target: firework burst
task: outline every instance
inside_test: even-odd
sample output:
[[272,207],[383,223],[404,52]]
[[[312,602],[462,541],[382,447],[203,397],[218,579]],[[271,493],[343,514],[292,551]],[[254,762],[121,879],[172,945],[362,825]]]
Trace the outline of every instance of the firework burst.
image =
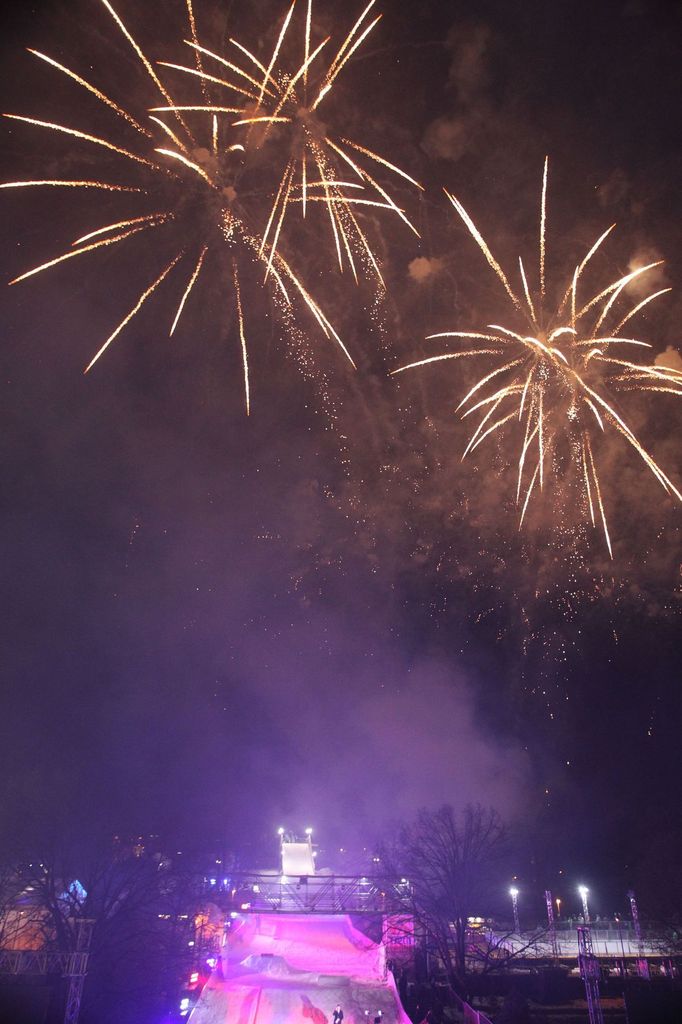
[[360,268],[367,268],[383,286],[380,266],[361,223],[362,213],[385,209],[401,218],[415,234],[419,234],[399,204],[375,177],[386,171],[423,192],[422,186],[410,175],[367,146],[346,138],[333,138],[321,116],[339,76],[381,19],[381,15],[373,16],[374,0],[370,0],[329,61],[331,36],[315,42],[311,0],[301,5],[301,46],[291,43],[296,24],[294,0],[283,18],[267,65],[237,40],[230,37],[227,58],[199,43],[189,0],[192,39],[185,42],[194,51],[195,67],[165,62],[165,66],[201,81],[204,99],[203,104],[159,107],[155,111],[182,116],[202,116],[216,124],[216,117],[229,117],[231,129],[241,130],[240,148],[247,175],[250,164],[257,166],[265,163],[278,170],[271,191],[268,215],[262,226],[260,252],[270,251],[266,273],[267,277],[292,208],[299,206],[304,219],[312,204],[320,204],[328,223],[339,268],[349,267],[357,283]]
[[[341,339],[279,247],[281,229],[290,203],[300,200],[304,207],[322,198],[350,257],[349,223],[371,252],[353,209],[356,204],[371,203],[399,210],[387,196],[383,203],[354,196],[369,183],[382,190],[365,171],[356,170],[362,181],[346,185],[334,176],[308,122],[340,72],[373,25],[363,28],[368,7],[343,44],[310,106],[295,122],[303,126],[302,172],[305,185],[298,187],[293,159],[274,188],[247,180],[244,157],[275,124],[293,122],[292,106],[300,102],[296,89],[301,85],[307,97],[310,69],[323,46],[310,50],[311,12],[308,4],[306,27],[306,54],[301,68],[290,78],[275,68],[292,12],[287,15],[268,68],[236,42],[237,52],[250,63],[250,70],[241,69],[198,45],[192,0],[186,0],[186,9],[197,65],[192,81],[201,83],[200,103],[188,104],[175,100],[149,59],[109,0],[100,0],[129,45],[158,98],[154,107],[133,114],[91,81],[37,49],[29,52],[98,100],[108,110],[114,126],[109,134],[93,134],[69,124],[16,114],[4,114],[11,120],[68,139],[71,144],[115,160],[126,181],[38,176],[0,185],[5,190],[42,187],[64,190],[100,191],[135,203],[106,223],[97,223],[66,250],[19,274],[10,284],[17,284],[62,263],[107,247],[117,247],[135,238],[149,240],[158,259],[157,272],[144,282],[138,298],[96,352],[84,371],[88,372],[168,277],[177,285],[168,321],[172,336],[208,263],[213,259],[218,265],[226,288],[231,291],[242,357],[246,411],[251,405],[242,275],[250,269],[260,268],[260,281],[265,283],[285,326],[295,332],[299,313],[306,309],[326,337],[333,340],[353,366],[353,360]],[[237,81],[229,84],[204,71],[204,58],[229,66]],[[208,89],[218,81],[238,99],[229,105],[210,104]],[[314,162],[321,180],[307,179],[307,153],[319,153]],[[367,149],[366,155],[401,173]]]
[[620,301],[629,283],[659,265],[658,261],[638,268],[614,281],[587,300],[579,297],[582,274],[615,225],[604,231],[574,270],[557,308],[547,308],[545,260],[547,176],[548,164],[546,159],[542,181],[537,289],[531,289],[523,261],[519,259],[520,292],[515,290],[460,200],[446,191],[446,195],[472,235],[508,297],[516,320],[512,327],[491,323],[482,331],[447,331],[429,338],[451,338],[468,347],[419,360],[397,369],[393,373],[437,362],[463,358],[483,358],[486,369],[456,406],[463,418],[477,421],[463,454],[462,459],[488,439],[505,434],[518,438],[516,498],[522,526],[532,496],[543,489],[550,475],[562,477],[569,465],[575,472],[586,511],[594,527],[599,520],[611,556],[612,549],[595,451],[595,436],[612,428],[633,448],[667,492],[682,502],[682,494],[645,448],[616,407],[611,392],[634,390],[682,395],[682,372],[665,366],[635,361],[629,354],[653,347],[649,343],[621,333],[642,309],[670,289],[655,290],[624,313]]

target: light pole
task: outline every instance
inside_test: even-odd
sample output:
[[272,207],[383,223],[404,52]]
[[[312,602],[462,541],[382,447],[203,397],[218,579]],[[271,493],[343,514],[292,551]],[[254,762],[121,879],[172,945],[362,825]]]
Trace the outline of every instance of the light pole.
[[586,886],[580,884],[578,891],[581,898],[583,917],[585,924],[589,924],[590,922],[587,898],[589,890]]
[[520,927],[518,909],[518,900],[519,890],[515,887],[510,887],[509,893],[512,899],[512,903],[514,924],[514,929],[517,934],[520,934]]

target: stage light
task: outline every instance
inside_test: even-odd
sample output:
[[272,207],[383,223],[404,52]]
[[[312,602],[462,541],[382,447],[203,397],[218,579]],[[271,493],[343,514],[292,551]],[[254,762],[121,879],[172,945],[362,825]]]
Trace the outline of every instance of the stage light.
[[509,893],[512,899],[514,925],[514,929],[517,934],[521,933],[518,909],[518,901],[519,889],[514,886],[509,889]]

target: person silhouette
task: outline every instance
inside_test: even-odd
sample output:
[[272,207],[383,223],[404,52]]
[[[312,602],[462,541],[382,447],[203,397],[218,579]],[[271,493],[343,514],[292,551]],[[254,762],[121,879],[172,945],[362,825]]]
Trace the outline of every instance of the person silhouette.
[[333,1012],[333,1024],[341,1024],[344,1018],[344,1014],[340,1004],[337,1004]]

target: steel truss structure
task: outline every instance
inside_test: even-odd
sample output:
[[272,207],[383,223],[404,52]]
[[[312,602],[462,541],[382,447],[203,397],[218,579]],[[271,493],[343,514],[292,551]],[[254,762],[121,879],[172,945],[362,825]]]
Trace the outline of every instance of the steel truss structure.
[[592,941],[589,926],[577,927],[579,955],[578,959],[581,977],[584,981],[590,1024],[605,1024],[599,995],[599,981],[601,974],[601,970],[598,958],[593,953]]
[[81,919],[78,923],[75,950],[66,953],[55,951],[33,950],[0,950],[0,973],[15,975],[39,975],[58,974],[69,980],[64,1017],[64,1024],[77,1024],[79,1018],[83,987],[87,973],[93,922],[88,919]]
[[390,882],[364,876],[318,875],[289,876],[260,873],[246,873],[233,876],[229,902],[235,911],[246,911],[306,913],[390,913],[405,910],[409,894],[408,881]]

